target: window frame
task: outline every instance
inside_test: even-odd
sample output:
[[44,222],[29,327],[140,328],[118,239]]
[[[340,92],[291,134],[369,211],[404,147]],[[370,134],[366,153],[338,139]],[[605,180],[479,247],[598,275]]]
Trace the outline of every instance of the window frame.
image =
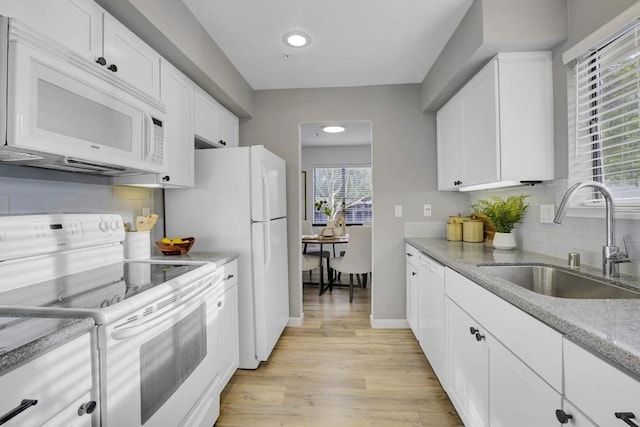
[[[635,42],[623,58],[628,58],[628,53],[636,52],[635,60],[621,68],[631,65],[635,73],[632,86],[624,93],[623,98],[635,95],[635,103],[639,106],[634,109],[635,113],[634,125],[640,130],[640,58],[640,22],[636,21],[621,30],[605,41],[597,44],[576,58],[567,75],[569,132],[569,166],[568,170],[569,184],[588,179],[607,185],[606,161],[614,158],[615,154],[604,154],[608,147],[602,141],[602,136],[608,129],[601,129],[599,121],[608,113],[621,107],[611,101],[605,110],[597,107],[604,102],[600,95],[607,92],[600,89],[607,84],[603,76],[609,71],[614,76],[616,72],[609,69],[601,69],[602,65],[625,64],[625,61],[600,61],[601,57],[607,57],[608,49],[624,46],[625,39],[632,38]],[[632,197],[621,198],[619,192],[626,192],[629,188],[633,189],[630,181],[613,193],[617,211],[624,212],[626,217],[640,217],[640,190],[636,190]],[[587,208],[600,210],[604,205],[601,193],[592,190],[591,194],[584,193],[572,206],[581,208],[575,213],[582,212],[579,216],[593,216],[593,213],[587,213]],[[579,128],[581,124],[587,130],[585,135],[591,140],[591,158],[579,153],[581,135]],[[580,109],[579,103],[581,83],[587,90],[587,96]],[[634,148],[638,141],[623,141],[623,145]],[[579,70],[582,66],[586,76],[592,75],[579,81]],[[627,113],[626,112],[616,114],[616,119],[622,119]],[[583,172],[591,171],[589,178],[585,174],[581,176],[576,172]],[[616,138],[624,138],[624,132],[614,134]],[[581,122],[581,113],[588,117]],[[631,168],[622,173],[635,171]],[[582,142],[582,148],[589,144]]]
[[[347,215],[345,217],[346,226],[360,225],[368,221],[373,221],[373,194],[372,171],[372,164],[323,164],[321,165],[313,165],[311,172],[311,198],[312,214],[311,218],[313,226],[325,226],[326,222],[327,216],[319,212],[315,209],[316,197],[316,169],[343,169],[343,171],[349,169],[368,169],[370,176],[369,180],[370,190],[370,194],[368,204],[368,218],[363,219],[363,221],[353,221],[351,216]],[[344,186],[342,186],[341,191],[344,191]]]

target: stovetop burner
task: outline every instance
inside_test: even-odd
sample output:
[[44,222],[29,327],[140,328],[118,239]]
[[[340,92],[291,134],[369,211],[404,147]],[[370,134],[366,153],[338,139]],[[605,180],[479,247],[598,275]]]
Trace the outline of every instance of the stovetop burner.
[[201,266],[203,264],[174,264],[147,262],[133,262],[129,261],[116,263],[101,267],[0,293],[0,305],[15,306],[73,308],[103,308],[111,306],[189,272]]

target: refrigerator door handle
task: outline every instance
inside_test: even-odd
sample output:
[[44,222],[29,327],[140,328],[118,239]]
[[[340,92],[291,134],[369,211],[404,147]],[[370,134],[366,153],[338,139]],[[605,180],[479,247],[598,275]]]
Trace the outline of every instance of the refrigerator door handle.
[[263,224],[264,230],[265,240],[264,238],[265,246],[265,266],[266,266],[270,265],[271,261],[272,254],[271,241],[271,233],[269,229],[270,225],[268,222]]
[[263,208],[264,220],[266,221],[270,220],[270,194],[268,182],[268,178],[266,170],[263,162],[261,169],[262,174],[263,196]]

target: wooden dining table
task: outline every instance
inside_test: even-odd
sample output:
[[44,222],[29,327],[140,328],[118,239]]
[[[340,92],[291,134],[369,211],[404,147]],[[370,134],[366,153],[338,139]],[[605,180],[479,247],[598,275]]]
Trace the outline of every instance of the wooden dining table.
[[302,235],[302,244],[314,244],[319,245],[320,266],[319,295],[322,295],[327,289],[332,290],[332,281],[329,276],[330,272],[330,262],[328,258],[327,262],[328,283],[325,286],[323,276],[323,269],[324,257],[322,256],[323,250],[323,246],[329,244],[333,245],[336,244],[344,244],[349,242],[349,236],[348,234],[340,236],[321,236],[317,235]]

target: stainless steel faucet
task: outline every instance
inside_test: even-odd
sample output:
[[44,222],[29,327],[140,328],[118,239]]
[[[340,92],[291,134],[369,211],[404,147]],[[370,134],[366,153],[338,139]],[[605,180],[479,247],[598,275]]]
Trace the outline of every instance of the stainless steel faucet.
[[615,245],[615,236],[613,215],[614,207],[614,199],[609,189],[603,184],[593,181],[587,182],[579,182],[570,187],[565,193],[554,219],[554,223],[560,224],[565,217],[570,201],[578,190],[587,187],[591,187],[597,190],[604,196],[606,208],[605,221],[606,243],[602,250],[602,261],[603,273],[605,276],[618,277],[619,273],[618,263],[632,262],[628,252],[632,249],[631,242],[631,238],[628,234],[623,239],[627,252],[621,252],[619,248]]

